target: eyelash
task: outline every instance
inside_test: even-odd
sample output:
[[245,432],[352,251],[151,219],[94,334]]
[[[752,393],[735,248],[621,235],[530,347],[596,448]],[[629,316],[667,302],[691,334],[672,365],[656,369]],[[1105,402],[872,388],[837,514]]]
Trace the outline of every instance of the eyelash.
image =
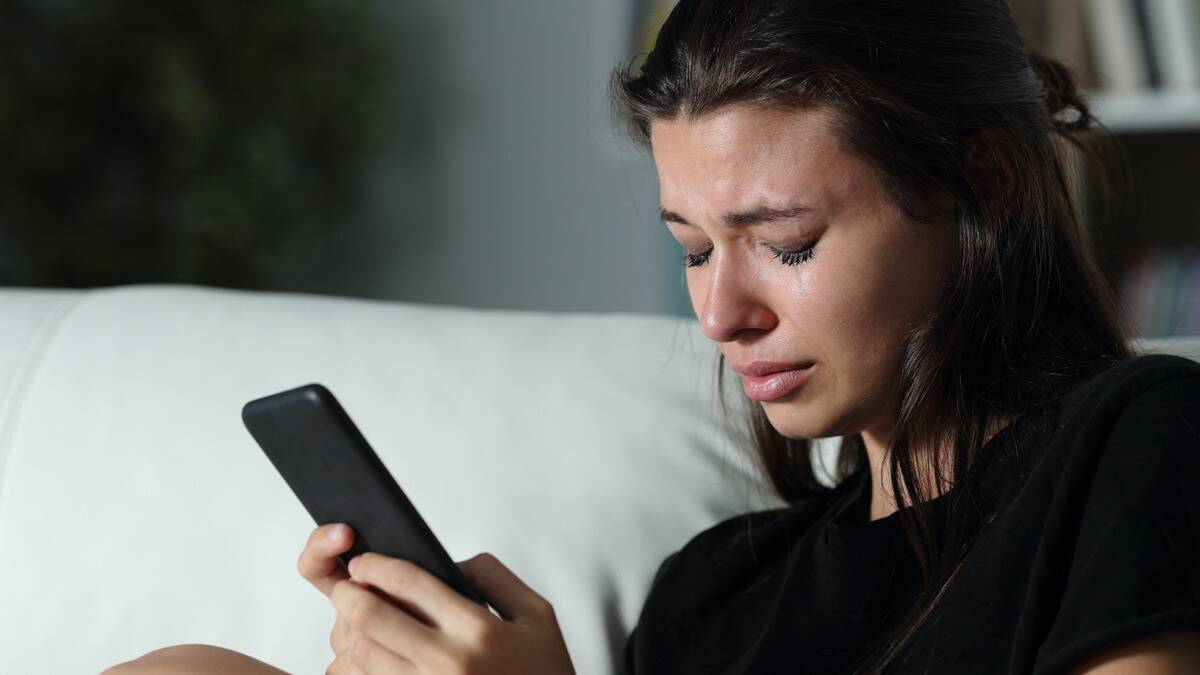
[[[815,251],[815,241],[804,245],[797,249],[783,250],[774,247],[767,244],[763,244],[774,258],[780,260],[782,265],[794,266],[812,259]],[[706,251],[699,254],[683,253],[683,260],[685,267],[698,267],[704,265],[712,251],[711,247]]]

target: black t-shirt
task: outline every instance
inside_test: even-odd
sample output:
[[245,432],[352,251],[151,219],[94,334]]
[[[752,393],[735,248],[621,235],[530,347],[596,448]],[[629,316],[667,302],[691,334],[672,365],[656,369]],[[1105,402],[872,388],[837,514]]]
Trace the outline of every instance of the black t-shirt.
[[[1014,447],[1028,459],[1006,509],[982,530],[975,547],[934,613],[887,672],[896,674],[987,673],[1051,675],[1118,641],[1178,627],[1200,629],[1200,364],[1178,356],[1142,354],[1077,385],[1065,396],[1025,412],[986,443],[979,456]],[[920,590],[920,569],[897,513],[869,522],[870,474],[863,469],[840,483],[829,495],[796,507],[753,512],[729,518],[698,534],[660,565],[639,619],[625,646],[624,670],[635,675],[722,673],[851,673],[869,645],[904,617]]]

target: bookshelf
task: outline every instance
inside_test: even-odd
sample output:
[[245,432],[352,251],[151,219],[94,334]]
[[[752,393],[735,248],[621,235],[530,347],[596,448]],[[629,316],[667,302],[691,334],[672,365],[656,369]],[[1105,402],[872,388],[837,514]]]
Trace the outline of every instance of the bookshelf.
[[1129,184],[1109,202],[1100,197],[1099,171],[1072,152],[1067,153],[1076,193],[1106,276],[1117,290],[1134,334],[1145,337],[1200,335],[1200,121],[1200,0],[1010,0],[1010,7],[1031,48],[1058,59],[1072,69],[1094,114],[1116,137],[1118,147],[1128,161]]
[[1094,169],[1084,169],[1085,215],[1108,279],[1118,290],[1135,335],[1146,337],[1200,335],[1200,212],[1200,122],[1183,120],[1152,110],[1146,114],[1106,118],[1102,109],[1098,117],[1115,132],[1129,162],[1131,184],[1126,192],[1119,192],[1109,210],[1096,192],[1099,184]]

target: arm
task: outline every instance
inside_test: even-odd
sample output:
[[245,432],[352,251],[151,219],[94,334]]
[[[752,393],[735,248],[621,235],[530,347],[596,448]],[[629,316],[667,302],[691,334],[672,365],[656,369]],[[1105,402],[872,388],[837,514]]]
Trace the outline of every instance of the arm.
[[1200,673],[1200,630],[1170,630],[1124,641],[1098,651],[1079,663],[1070,671],[1068,675],[1185,675],[1189,673]]

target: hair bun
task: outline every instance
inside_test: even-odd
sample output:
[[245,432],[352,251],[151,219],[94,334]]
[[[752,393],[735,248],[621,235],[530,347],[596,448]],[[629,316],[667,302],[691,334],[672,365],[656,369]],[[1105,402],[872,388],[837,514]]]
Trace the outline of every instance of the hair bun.
[[[1077,89],[1074,75],[1070,69],[1059,60],[1035,52],[1030,54],[1032,68],[1044,84],[1045,90],[1045,101],[1055,129],[1064,133],[1071,132],[1088,128],[1094,119],[1087,104],[1081,97]],[[1058,114],[1067,109],[1075,109],[1079,115],[1073,120],[1063,120]]]

